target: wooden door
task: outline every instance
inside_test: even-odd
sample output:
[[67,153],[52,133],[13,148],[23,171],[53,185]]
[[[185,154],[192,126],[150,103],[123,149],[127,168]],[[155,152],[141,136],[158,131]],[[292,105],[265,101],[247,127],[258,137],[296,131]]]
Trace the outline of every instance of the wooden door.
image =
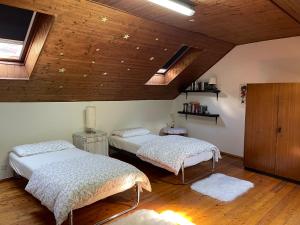
[[277,84],[249,84],[247,87],[246,112],[245,133],[245,167],[250,168],[269,173],[275,173],[275,161],[277,122],[277,106],[278,102],[277,95]]
[[278,129],[279,127],[277,138],[276,165],[276,174],[281,176],[300,181],[300,86],[299,82],[294,84],[279,84],[279,99],[278,122]]

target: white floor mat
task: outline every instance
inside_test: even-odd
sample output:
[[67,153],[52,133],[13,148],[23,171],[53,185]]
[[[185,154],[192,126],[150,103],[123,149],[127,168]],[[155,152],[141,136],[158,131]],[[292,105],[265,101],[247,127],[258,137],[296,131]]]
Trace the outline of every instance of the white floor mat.
[[243,180],[225,175],[224,174],[216,173],[205,179],[198,181],[191,185],[191,189],[200,193],[211,197],[220,201],[228,202],[233,200],[247,192],[250,189],[254,187],[254,184],[248,181]]
[[147,210],[146,209],[142,210],[139,210],[127,216],[109,224],[110,225],[196,225],[187,219],[176,213],[172,211],[166,211],[160,214],[155,211],[151,210]]

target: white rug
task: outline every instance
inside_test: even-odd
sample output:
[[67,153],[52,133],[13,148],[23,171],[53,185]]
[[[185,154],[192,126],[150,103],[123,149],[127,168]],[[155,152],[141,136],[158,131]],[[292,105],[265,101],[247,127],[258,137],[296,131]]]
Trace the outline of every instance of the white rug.
[[176,213],[172,211],[166,211],[160,214],[155,211],[151,210],[147,210],[143,209],[145,210],[139,210],[127,216],[109,224],[110,225],[196,225],[187,219]]
[[250,189],[254,187],[254,184],[248,181],[243,180],[225,175],[224,174],[216,173],[205,179],[199,181],[191,185],[191,189],[200,193],[211,197],[221,201],[227,202],[232,201],[245,193]]

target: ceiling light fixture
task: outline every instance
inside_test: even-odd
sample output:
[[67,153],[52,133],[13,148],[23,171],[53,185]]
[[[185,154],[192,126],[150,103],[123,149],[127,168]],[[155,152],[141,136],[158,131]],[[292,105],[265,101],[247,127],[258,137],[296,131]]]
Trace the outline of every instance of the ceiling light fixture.
[[163,0],[165,1],[159,0],[147,0],[149,1],[156,4],[169,9],[177,12],[187,16],[191,16],[195,14],[195,10],[194,10],[193,6],[190,5],[186,3],[180,1],[174,0]]

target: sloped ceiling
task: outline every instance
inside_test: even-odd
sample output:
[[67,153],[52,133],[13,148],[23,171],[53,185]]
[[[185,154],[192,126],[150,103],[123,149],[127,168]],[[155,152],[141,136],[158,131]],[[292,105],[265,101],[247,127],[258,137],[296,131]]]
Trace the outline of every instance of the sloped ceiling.
[[[100,1],[103,5],[96,4],[85,0],[0,0],[0,3],[41,12],[55,16],[54,23],[29,81],[5,80],[0,80],[0,101],[75,101],[98,100],[174,99],[180,92],[184,88],[206,71],[212,66],[237,44],[283,37],[300,35],[300,27],[296,20],[278,7],[269,1],[235,1],[231,0],[217,1],[202,0],[196,1],[198,13],[193,22],[188,21],[188,17],[183,17],[152,5],[147,7],[148,2],[141,0]],[[144,85],[183,43],[200,50],[202,54],[186,69],[167,86],[152,86]],[[243,9],[238,12],[238,6]],[[140,1],[145,5],[138,5]],[[251,15],[251,19],[244,16]]]
[[146,0],[94,0],[99,3],[107,5],[130,13],[141,17],[171,25],[183,29],[204,34],[208,36],[236,44],[244,44],[254,42],[300,35],[300,4],[299,0],[209,0],[192,0],[195,6],[196,14],[192,17],[186,17],[177,13],[161,7]]

